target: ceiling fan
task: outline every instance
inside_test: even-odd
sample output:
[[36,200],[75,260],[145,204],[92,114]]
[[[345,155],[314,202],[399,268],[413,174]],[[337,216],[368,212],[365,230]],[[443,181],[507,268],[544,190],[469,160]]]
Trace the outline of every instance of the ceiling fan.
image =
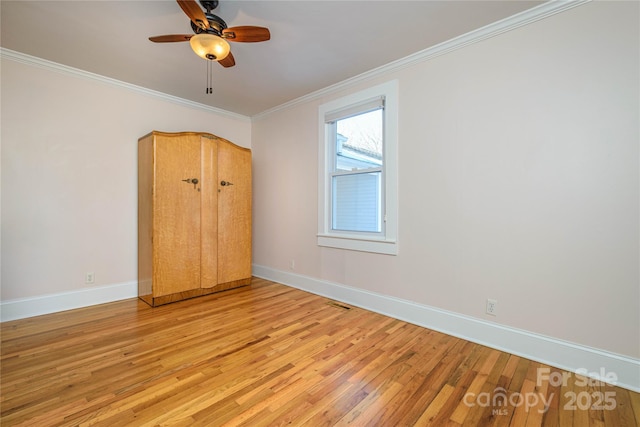
[[223,19],[210,12],[218,6],[219,0],[206,1],[202,0],[198,1],[206,11],[202,10],[195,0],[176,0],[179,5],[191,21],[191,26],[195,34],[177,34],[149,37],[150,41],[158,43],[189,41],[194,52],[204,59],[218,62],[224,67],[231,67],[235,65],[235,60],[231,52],[228,41],[239,42],[262,42],[270,39],[270,33],[268,28],[255,26],[238,26],[229,28]]

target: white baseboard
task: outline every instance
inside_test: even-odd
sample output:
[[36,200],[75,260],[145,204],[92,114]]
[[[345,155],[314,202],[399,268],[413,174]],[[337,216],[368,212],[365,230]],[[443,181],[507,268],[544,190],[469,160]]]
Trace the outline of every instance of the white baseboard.
[[79,308],[137,297],[138,291],[137,282],[131,282],[119,284],[88,288],[80,290],[34,297],[9,300],[0,302],[0,321],[4,322]]
[[[568,371],[581,373],[588,372],[591,377],[640,393],[640,360],[598,349],[498,324],[401,299],[364,290],[254,264],[253,275],[343,302],[414,324],[542,363]],[[612,374],[618,379],[611,382]]]

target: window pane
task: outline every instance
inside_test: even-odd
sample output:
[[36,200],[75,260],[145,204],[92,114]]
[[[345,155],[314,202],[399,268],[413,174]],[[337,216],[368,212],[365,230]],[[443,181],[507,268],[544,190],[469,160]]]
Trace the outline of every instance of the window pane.
[[383,144],[383,109],[380,108],[369,112],[337,120],[336,125],[336,170],[358,170],[381,167],[382,166]]
[[380,182],[381,172],[370,172],[345,175],[332,176],[332,207],[333,211],[332,220],[332,229],[337,230],[367,232],[381,232],[381,213]]

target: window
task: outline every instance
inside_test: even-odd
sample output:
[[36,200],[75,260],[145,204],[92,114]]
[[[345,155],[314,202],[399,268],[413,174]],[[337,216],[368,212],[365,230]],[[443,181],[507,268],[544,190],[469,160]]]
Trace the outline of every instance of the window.
[[392,81],[322,105],[319,110],[320,135],[319,140],[319,204],[318,245],[388,254],[397,254],[397,81]]

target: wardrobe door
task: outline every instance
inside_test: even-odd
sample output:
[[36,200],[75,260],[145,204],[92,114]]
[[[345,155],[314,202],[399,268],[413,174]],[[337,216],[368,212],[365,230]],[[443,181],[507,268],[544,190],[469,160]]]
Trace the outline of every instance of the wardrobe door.
[[201,201],[201,288],[213,288],[218,283],[217,279],[218,261],[218,205],[217,201],[218,195],[217,190],[218,186],[217,177],[218,168],[217,163],[217,143],[213,138],[203,136],[201,139],[201,168],[202,172]]
[[201,160],[201,151],[200,136],[182,135],[170,137],[156,136],[154,169],[155,173],[154,205],[153,216],[153,239],[154,297],[195,289],[200,287],[200,254],[201,204],[200,200]]
[[251,233],[252,229],[251,218],[251,151],[233,144],[225,140],[218,140],[218,283],[222,284],[251,277]]

